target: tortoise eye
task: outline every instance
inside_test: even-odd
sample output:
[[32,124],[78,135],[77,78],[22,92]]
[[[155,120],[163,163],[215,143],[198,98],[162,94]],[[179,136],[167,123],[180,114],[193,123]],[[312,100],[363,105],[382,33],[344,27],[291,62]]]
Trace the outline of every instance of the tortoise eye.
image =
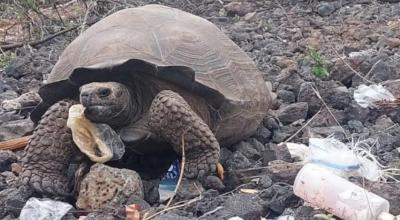
[[105,97],[109,96],[111,94],[111,90],[108,88],[100,88],[98,91],[98,96],[102,98]]

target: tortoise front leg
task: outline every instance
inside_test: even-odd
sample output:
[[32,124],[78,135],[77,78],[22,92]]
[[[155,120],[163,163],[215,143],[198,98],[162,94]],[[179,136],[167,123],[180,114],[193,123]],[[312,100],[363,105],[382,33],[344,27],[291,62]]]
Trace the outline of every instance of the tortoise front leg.
[[172,145],[175,151],[179,154],[181,154],[182,137],[183,137],[186,160],[184,173],[184,177],[192,179],[197,178],[202,182],[206,176],[216,173],[217,166],[219,159],[219,154],[220,148],[219,144],[211,130],[205,122],[194,112],[186,101],[178,94],[169,90],[163,90],[154,99],[151,105],[149,113],[149,125],[155,134],[160,136]]
[[51,106],[43,116],[33,133],[32,137],[25,150],[22,160],[22,171],[20,175],[20,180],[23,184],[27,184],[34,188],[37,192],[52,195],[65,196],[69,195],[70,190],[69,181],[67,177],[67,172],[73,151],[75,148],[70,129],[66,125],[69,109],[73,102],[69,100],[63,100]]

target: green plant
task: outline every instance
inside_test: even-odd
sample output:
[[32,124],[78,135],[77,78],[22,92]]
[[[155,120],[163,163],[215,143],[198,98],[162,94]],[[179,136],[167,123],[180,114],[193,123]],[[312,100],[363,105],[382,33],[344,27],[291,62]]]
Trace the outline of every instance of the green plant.
[[3,53],[5,52],[1,53],[0,51],[0,71],[7,67],[10,63],[15,57],[15,54],[13,53]]
[[327,63],[324,57],[320,52],[313,48],[308,48],[307,51],[306,59],[312,62],[312,70],[311,70],[313,75],[318,78],[323,78],[329,75],[328,66],[327,68]]

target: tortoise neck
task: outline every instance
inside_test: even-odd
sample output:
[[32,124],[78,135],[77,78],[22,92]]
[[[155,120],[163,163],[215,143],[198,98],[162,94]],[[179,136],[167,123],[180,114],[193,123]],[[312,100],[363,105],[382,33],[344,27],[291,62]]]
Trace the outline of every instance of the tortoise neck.
[[133,84],[129,86],[129,92],[131,97],[129,106],[130,110],[129,123],[133,123],[139,120],[143,117],[143,115],[147,113],[150,107],[153,98],[157,93],[157,88],[152,84],[151,83],[140,80],[136,81],[135,80]]

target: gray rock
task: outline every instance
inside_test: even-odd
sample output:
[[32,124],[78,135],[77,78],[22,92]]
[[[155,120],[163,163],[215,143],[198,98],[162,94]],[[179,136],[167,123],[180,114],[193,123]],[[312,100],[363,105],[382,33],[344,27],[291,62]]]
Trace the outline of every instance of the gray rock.
[[205,216],[203,216],[200,218],[198,219],[204,220],[208,220],[225,219],[230,219],[236,216],[233,211],[226,209],[228,208],[222,207],[215,212],[209,215]]
[[369,108],[363,108],[360,106],[353,100],[344,110],[344,113],[346,117],[346,120],[350,121],[351,120],[355,120],[359,121],[364,122],[369,120],[370,111]]
[[292,86],[294,94],[298,94],[299,90],[299,85],[303,84],[304,82],[304,81],[300,75],[296,72],[293,72],[288,76],[281,80],[279,81],[283,84],[289,85]]
[[286,125],[301,119],[305,119],[307,117],[308,109],[308,104],[305,102],[299,102],[291,104],[290,104],[280,109],[279,108],[278,116],[279,120],[284,124]]
[[232,152],[226,148],[224,147],[223,146],[220,150],[220,161],[222,164],[226,164],[227,160],[230,160],[228,159],[232,156]]
[[25,186],[20,186],[22,187],[14,188],[9,188],[2,191],[0,191],[0,218],[2,218],[7,215],[10,214],[15,217],[19,216],[20,212],[22,208],[25,204],[28,199],[32,196],[33,192],[29,187]]
[[0,93],[0,102],[5,101],[3,100],[8,100],[17,98],[18,97],[18,93],[14,92],[16,91],[11,90],[7,90],[5,91]]
[[224,205],[228,210],[232,211],[235,215],[240,217],[244,219],[260,219],[264,214],[264,209],[260,202],[258,198],[257,200],[257,196],[250,194],[237,194],[230,197],[228,198],[224,204]]
[[336,109],[342,110],[346,108],[352,100],[352,97],[348,89],[344,86],[334,81],[322,81],[318,84],[319,92],[325,102],[330,106]]
[[76,204],[80,208],[90,211],[97,209],[104,209],[108,207],[117,207],[122,205],[127,201],[130,196],[135,195],[141,198],[144,198],[144,192],[142,182],[139,175],[133,170],[113,168],[102,164],[94,164],[91,168],[88,174],[85,176],[80,185],[80,190]]
[[263,122],[264,126],[270,130],[271,131],[278,129],[279,129],[280,126],[279,125],[276,119],[272,118],[273,117],[269,117],[263,120]]
[[243,16],[255,10],[255,4],[251,2],[245,1],[241,2],[231,2],[224,6],[224,8],[229,16],[240,15],[238,16]]
[[13,121],[23,119],[23,115],[22,117],[17,111],[4,111],[0,110],[0,122],[1,122],[0,124],[5,123],[11,121]]
[[296,209],[294,217],[296,218],[294,219],[308,219],[317,220],[312,217],[316,214],[322,213],[321,212],[321,210],[317,210],[312,207],[308,206],[301,206]]
[[15,218],[10,215],[7,215],[6,217],[1,220],[19,220],[19,218]]
[[334,2],[321,2],[317,7],[317,12],[320,16],[325,17],[331,15],[336,9]]
[[270,141],[272,136],[272,132],[264,126],[261,125],[257,128],[256,133],[254,136],[257,140],[264,144]]
[[264,150],[264,145],[257,140],[257,139],[252,138],[245,141],[242,141],[235,145],[235,149],[248,159],[252,161],[256,161],[260,159],[261,158],[261,154]]
[[350,132],[353,133],[360,133],[365,132],[365,128],[362,123],[362,122],[355,120],[349,120],[347,124]]
[[205,191],[205,190],[200,182],[196,180],[183,178],[183,179],[179,188],[179,189],[176,194],[176,198],[179,200],[186,200],[194,198],[198,196]]
[[168,212],[168,213],[163,214],[158,216],[153,219],[156,220],[190,220],[195,218],[191,218],[183,216],[177,215],[178,214]]
[[14,77],[12,78],[18,79],[24,76],[30,72],[23,71],[27,68],[25,68],[27,61],[26,59],[19,58],[15,58],[17,59],[12,60],[5,70],[5,75],[9,77]]
[[222,204],[225,202],[226,198],[223,196],[219,196],[219,195],[218,191],[210,189],[210,190],[205,191],[202,195],[202,199],[196,202],[194,206],[187,207],[185,211],[187,211],[192,213],[196,213],[196,216],[201,216],[201,219],[204,219],[205,217],[209,218],[213,215],[207,214],[207,213],[214,210],[218,207],[222,208]]
[[308,109],[309,115],[313,115],[318,112],[322,105],[322,103],[312,89],[313,84],[309,82],[305,82],[300,85],[300,88],[298,93],[297,100],[299,102],[307,102],[308,104]]
[[9,171],[11,170],[11,164],[17,161],[17,156],[14,152],[7,150],[0,150],[0,172]]
[[291,103],[295,102],[295,95],[292,91],[284,90],[278,90],[277,93],[277,98],[281,99],[284,103]]
[[93,213],[89,213],[86,217],[85,220],[100,220],[98,219],[105,220],[116,220],[117,218],[111,214],[107,213],[97,212],[91,212]]
[[374,82],[380,82],[389,80],[394,79],[398,76],[396,73],[395,67],[390,65],[386,62],[380,62],[375,65],[375,66],[371,71],[370,76],[371,74],[371,80]]
[[241,152],[237,151],[235,151],[232,155],[230,159],[226,162],[226,169],[232,171],[230,170],[244,169],[249,168],[251,165],[251,163],[248,158],[244,156]]
[[6,172],[2,172],[0,175],[0,191],[7,188],[12,187],[16,187],[17,185],[17,181],[18,179],[13,172],[7,171]]
[[299,128],[296,127],[284,126],[279,129],[274,131],[273,137],[272,141],[274,142],[272,143],[280,143],[284,141],[296,132]]
[[[270,162],[276,160],[276,156],[274,151],[268,147],[267,146],[265,152],[264,150],[262,157],[263,155],[262,162],[263,166],[267,166],[269,163]],[[266,145],[269,146],[269,145],[270,144]]]
[[22,120],[10,121],[5,123],[1,123],[0,126],[0,141],[7,140],[23,136],[32,131],[33,131],[34,127],[34,126],[33,122],[29,119],[20,119]]
[[274,152],[276,161],[277,160],[280,160],[288,162],[292,162],[293,160],[289,151],[286,145],[287,144],[281,144],[279,145],[271,143],[270,142],[269,147],[273,152]]
[[207,176],[205,180],[204,181],[203,185],[205,189],[211,189],[222,190],[226,187],[225,186],[219,177],[215,176]]
[[271,177],[267,175],[263,175],[259,180],[258,185],[263,189],[270,188],[268,187],[272,186],[273,182],[271,178],[269,178]]
[[[314,118],[309,124],[310,127],[325,127],[336,126],[337,124],[337,120],[340,124],[344,124],[348,121],[346,121],[346,116],[344,112],[344,110],[339,110],[331,108],[328,110],[327,108],[323,108],[318,114],[313,116]],[[331,115],[333,114],[334,116]]]
[[26,93],[25,93],[20,96],[17,98],[5,100],[2,102],[1,103],[1,108],[5,110],[5,111],[20,110],[24,108],[31,107],[33,108],[34,107],[41,101],[41,99],[38,93],[33,91],[30,92]]
[[290,204],[296,204],[298,200],[294,194],[291,186],[287,185],[286,185],[275,184],[270,187],[260,194],[260,198],[262,198],[267,204],[269,208],[270,209],[277,214],[281,214],[285,209],[285,208],[290,206]]
[[307,139],[312,137],[317,138],[325,138],[329,136],[333,136],[332,137],[342,141],[346,140],[346,137],[344,133],[343,134],[343,129],[339,126],[332,126],[330,127],[317,127],[309,128],[311,127],[306,128],[307,132],[303,135],[304,138],[308,138]]

